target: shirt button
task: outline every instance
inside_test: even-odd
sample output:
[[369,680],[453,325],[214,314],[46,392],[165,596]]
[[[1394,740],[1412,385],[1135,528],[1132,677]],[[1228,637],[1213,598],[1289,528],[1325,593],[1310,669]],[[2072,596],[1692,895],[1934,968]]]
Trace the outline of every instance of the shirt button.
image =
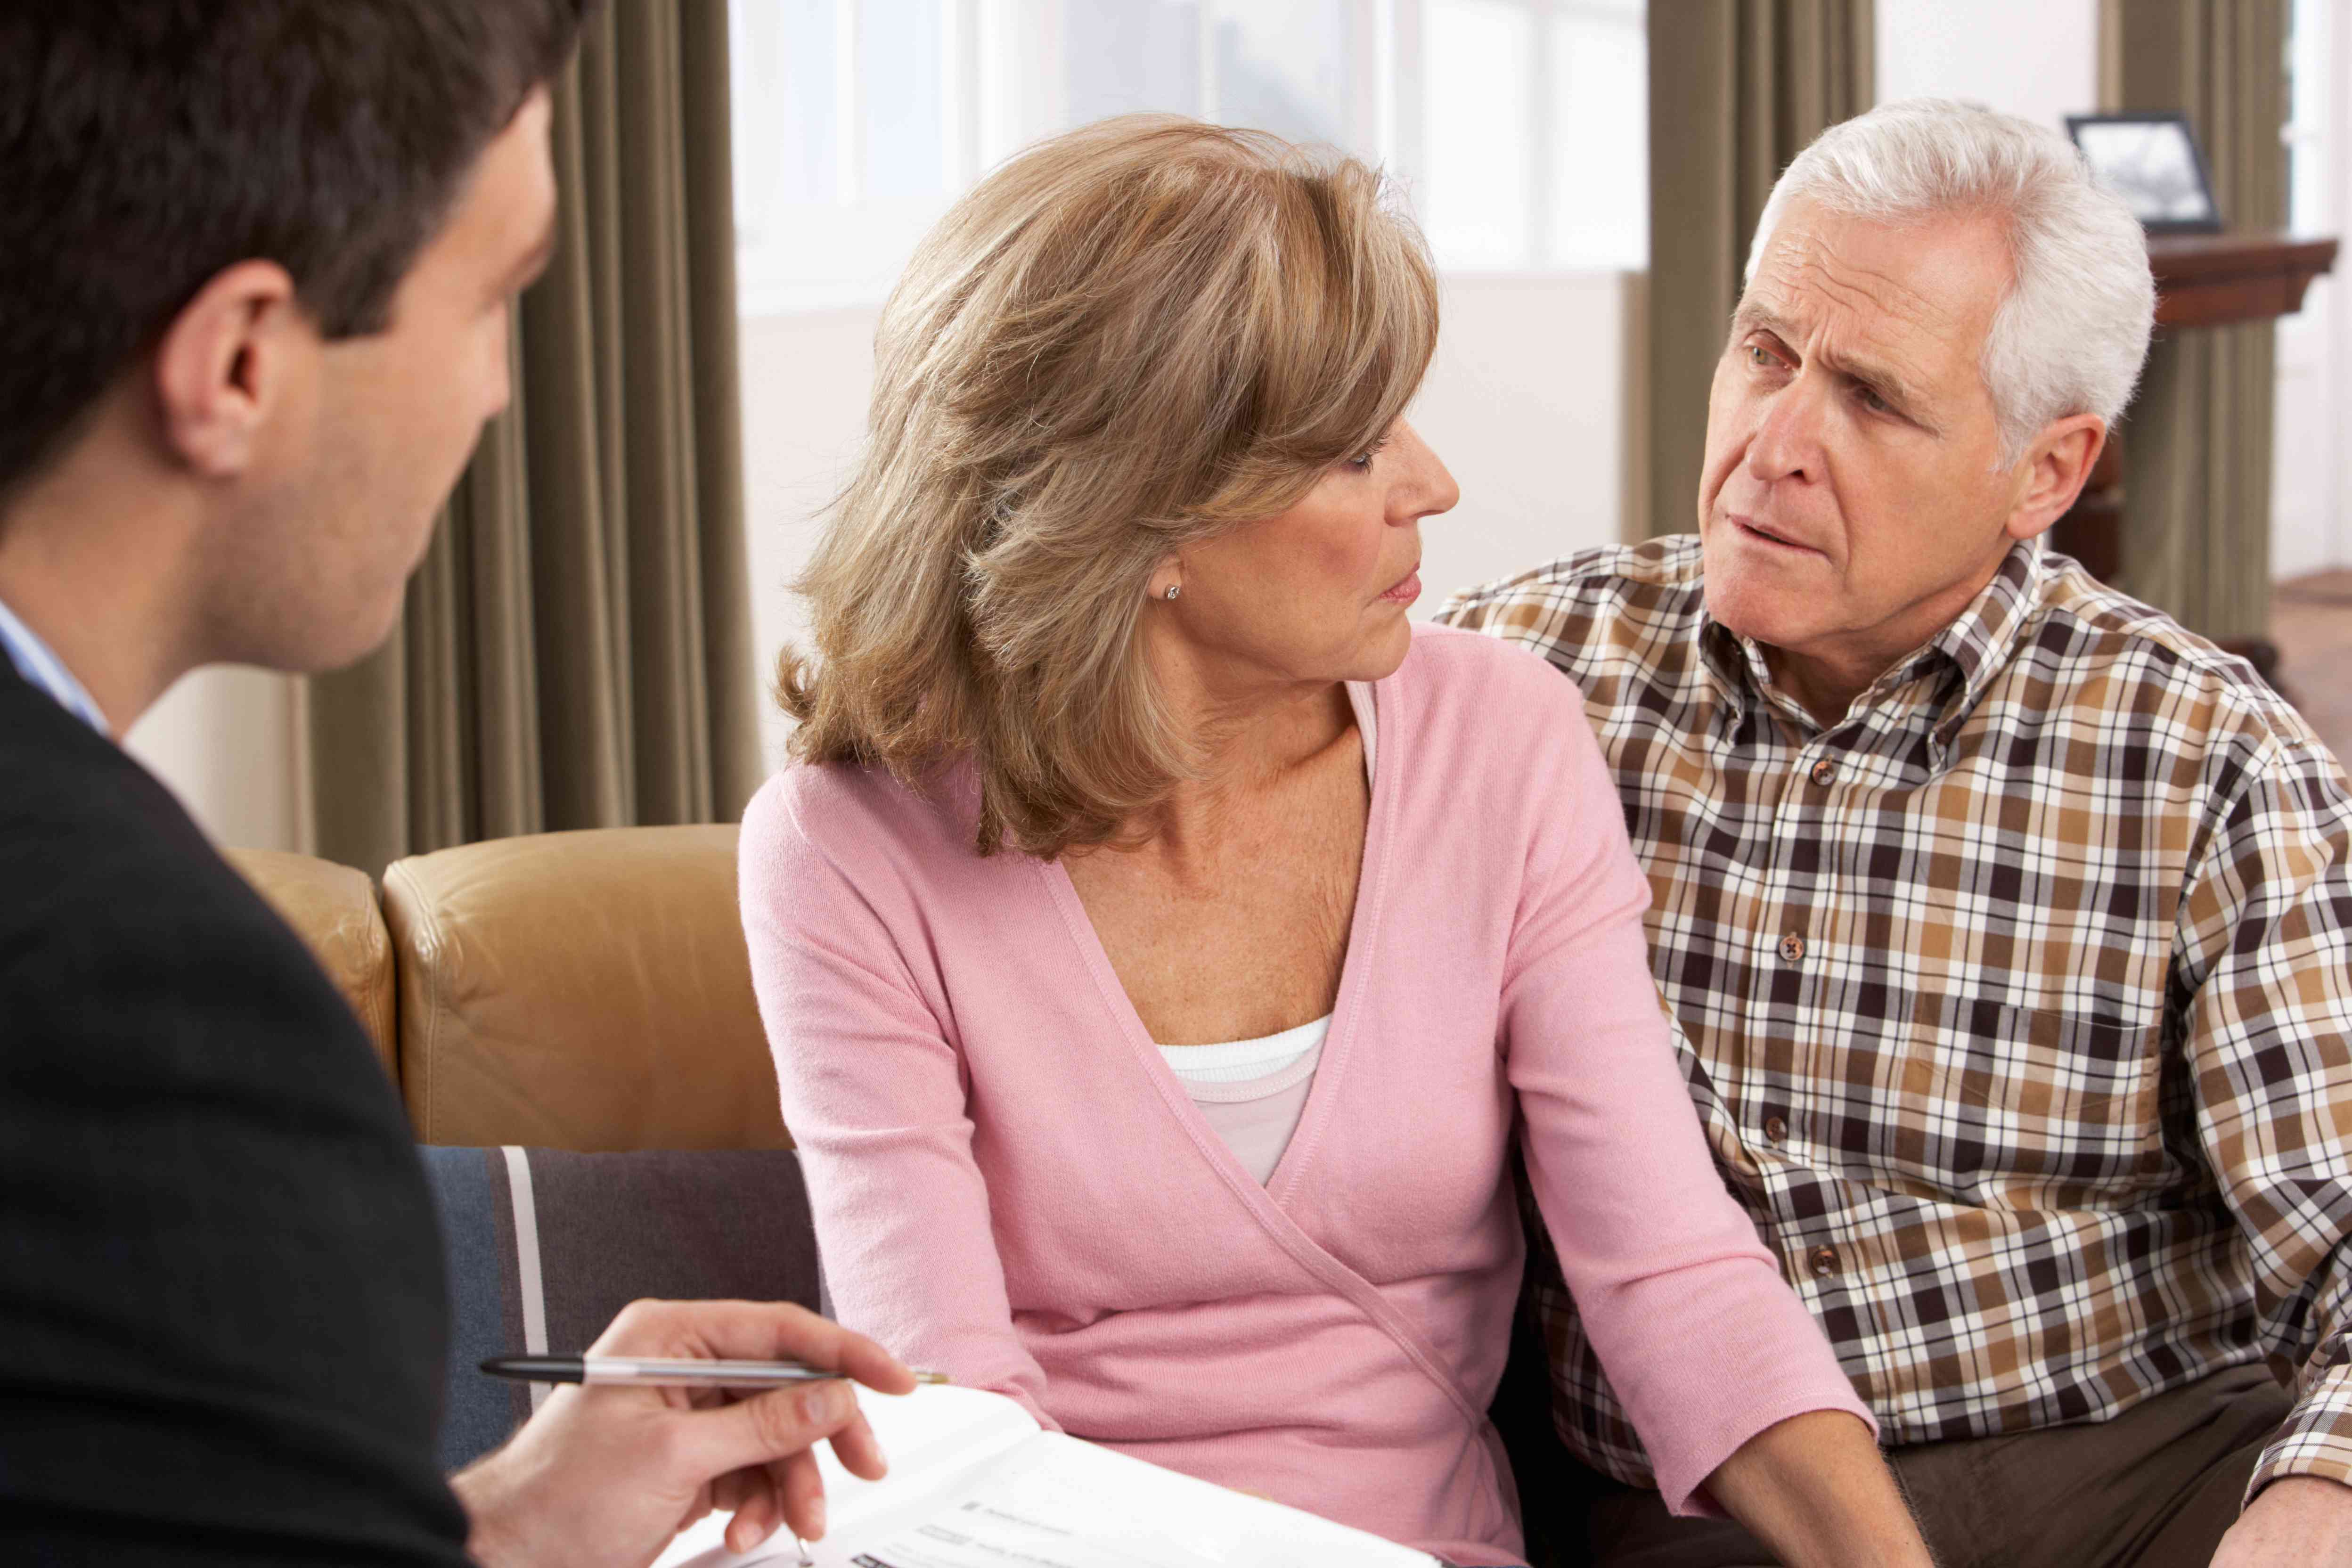
[[1812,1249],[1808,1258],[1808,1265],[1811,1273],[1818,1278],[1826,1279],[1837,1272],[1838,1261],[1836,1252],[1826,1245]]
[[1810,771],[1811,781],[1816,785],[1826,787],[1833,783],[1838,773],[1832,763],[1824,759],[1815,763]]
[[1790,933],[1781,937],[1778,946],[1779,954],[1784,962],[1794,963],[1801,960],[1806,951],[1805,942],[1801,935]]
[[1771,1143],[1778,1145],[1783,1143],[1788,1134],[1788,1123],[1784,1118],[1776,1115],[1768,1119],[1764,1125],[1765,1135]]

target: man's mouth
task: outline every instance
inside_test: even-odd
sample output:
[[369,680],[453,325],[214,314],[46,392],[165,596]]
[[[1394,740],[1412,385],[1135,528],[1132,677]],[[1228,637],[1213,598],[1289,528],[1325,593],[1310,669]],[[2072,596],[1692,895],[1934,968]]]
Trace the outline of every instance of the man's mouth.
[[1745,534],[1780,549],[1819,555],[1822,552],[1765,523],[1736,514],[1727,514],[1727,521]]

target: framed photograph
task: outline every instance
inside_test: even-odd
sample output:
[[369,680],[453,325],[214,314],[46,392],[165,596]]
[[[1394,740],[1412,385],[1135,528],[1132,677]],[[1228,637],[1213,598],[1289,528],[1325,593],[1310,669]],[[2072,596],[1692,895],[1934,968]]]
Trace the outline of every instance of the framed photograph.
[[2223,226],[2202,153],[2185,114],[2177,112],[2067,116],[2068,132],[2100,180],[2122,195],[2149,234],[2217,232]]

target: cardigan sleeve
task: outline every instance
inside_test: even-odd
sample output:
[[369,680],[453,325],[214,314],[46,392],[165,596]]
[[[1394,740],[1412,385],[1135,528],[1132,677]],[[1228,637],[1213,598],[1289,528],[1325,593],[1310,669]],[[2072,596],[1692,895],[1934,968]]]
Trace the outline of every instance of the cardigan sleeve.
[[1876,1429],[1822,1332],[1717,1174],[1678,1065],[1648,963],[1643,921],[1650,892],[1632,852],[1610,773],[1570,682],[1556,680],[1538,731],[1548,750],[1535,769],[1532,836],[1501,1001],[1507,1072],[1522,1110],[1527,1170],[1569,1288],[1602,1366],[1650,1454],[1664,1499],[1675,1513],[1715,1512],[1700,1492],[1706,1477],[1748,1438],[1783,1419],[1814,1410],[1845,1410]]
[[960,1383],[1013,1397],[1048,1430],[1059,1429],[1044,1409],[1045,1373],[1017,1338],[992,1226],[989,1192],[974,1157],[961,1057],[921,993],[896,937],[852,875],[805,832],[792,805],[789,774],[768,784],[746,814],[740,849],[740,901],[758,1000],[777,1068],[783,1117],[802,1160],[819,1250],[836,1319],[880,1342],[910,1364],[941,1368]]

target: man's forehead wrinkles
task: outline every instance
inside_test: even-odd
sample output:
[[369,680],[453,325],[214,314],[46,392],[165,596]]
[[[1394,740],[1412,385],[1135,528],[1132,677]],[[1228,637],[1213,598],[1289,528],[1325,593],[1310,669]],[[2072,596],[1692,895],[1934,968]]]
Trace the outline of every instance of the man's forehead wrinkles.
[[1775,248],[1786,256],[1784,290],[1795,296],[1814,292],[1832,305],[1868,317],[1886,318],[1904,328],[1926,331],[1940,339],[1954,336],[1964,325],[1964,311],[1936,297],[1915,290],[1888,273],[1865,267],[1843,257],[1815,236],[1805,236],[1807,243]]
[[[1898,377],[1915,392],[1936,381],[1933,363],[1947,353],[1969,351],[1966,320],[1880,274],[1864,269],[1813,265],[1790,256],[1775,267],[1769,255],[1739,310],[1738,320],[1771,319],[1783,328],[1782,335],[1797,340],[1823,340],[1816,346],[1825,359],[1844,368]],[[1921,303],[1919,314],[1891,307],[1886,297]]]

